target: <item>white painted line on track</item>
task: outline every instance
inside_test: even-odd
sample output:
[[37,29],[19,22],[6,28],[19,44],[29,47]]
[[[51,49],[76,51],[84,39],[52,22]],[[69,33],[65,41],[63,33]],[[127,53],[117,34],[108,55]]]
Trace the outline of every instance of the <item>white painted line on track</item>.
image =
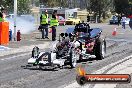
[[6,60],[14,59],[19,57],[24,56],[31,54],[32,53],[26,53],[22,54],[14,56],[8,57],[9,58],[0,59],[1,60],[3,61]]
[[124,33],[117,33],[120,34],[126,34]]
[[[41,49],[43,49],[47,47],[47,46],[51,47],[49,45],[53,44],[49,42],[44,43],[46,44],[33,45],[29,46],[24,46],[19,48],[19,49],[7,51],[6,53],[6,51],[0,52],[1,53],[3,54],[0,54],[0,56],[8,55],[18,53],[23,53],[25,54],[21,54],[14,56],[16,55],[11,55],[11,57],[5,58],[0,59],[1,61],[4,60],[8,60],[12,59],[23,56],[31,54],[31,52],[34,46],[37,46]],[[30,53],[25,53],[28,52]]]
[[[131,56],[125,57],[125,58],[114,63],[112,63],[100,69],[95,72],[91,73],[94,74],[118,74],[116,73],[121,74],[128,74],[132,73],[132,69],[131,71],[132,67],[132,55],[129,55]],[[92,84],[81,86],[75,81],[74,82],[68,85],[66,85],[66,84],[58,88],[112,88],[116,87],[117,84]],[[108,72],[104,73],[106,70],[107,70],[109,71]],[[109,68],[113,67],[112,69]],[[108,69],[111,69],[109,70],[108,70]]]
[[4,51],[0,51],[0,56],[3,56],[13,54],[27,52],[31,52],[34,46],[38,46],[41,50],[42,49],[48,46],[49,44],[50,46],[50,42],[45,42],[44,44],[40,44],[36,45],[37,44],[28,46],[23,46],[19,48],[16,49],[16,48]]

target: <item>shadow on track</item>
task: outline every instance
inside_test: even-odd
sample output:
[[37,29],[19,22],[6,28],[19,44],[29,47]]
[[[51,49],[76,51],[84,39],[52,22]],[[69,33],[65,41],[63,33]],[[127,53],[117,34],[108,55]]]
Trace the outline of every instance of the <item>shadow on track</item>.
[[58,69],[54,68],[44,68],[36,66],[26,65],[25,66],[21,66],[21,68],[30,70],[34,70],[47,71],[58,71]]

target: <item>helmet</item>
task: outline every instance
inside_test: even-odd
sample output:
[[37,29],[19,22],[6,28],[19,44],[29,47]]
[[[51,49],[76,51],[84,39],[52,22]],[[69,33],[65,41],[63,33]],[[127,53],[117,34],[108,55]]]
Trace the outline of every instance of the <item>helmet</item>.
[[87,26],[90,26],[86,23],[80,23],[78,24],[77,24],[75,28],[78,29],[85,29],[90,28]]
[[87,30],[88,28],[86,23],[79,23],[81,24],[77,24],[75,27],[76,31],[79,32],[87,32]]

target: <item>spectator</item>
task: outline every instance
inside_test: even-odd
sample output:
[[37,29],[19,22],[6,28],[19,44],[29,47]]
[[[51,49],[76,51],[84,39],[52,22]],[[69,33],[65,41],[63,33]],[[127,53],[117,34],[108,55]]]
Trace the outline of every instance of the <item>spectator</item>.
[[123,15],[121,21],[122,19],[122,28],[125,29],[125,23],[126,19],[125,15]]
[[132,14],[131,16],[130,14],[129,19],[130,17],[129,26],[131,29],[132,31]]
[[119,14],[118,17],[118,27],[121,23],[121,18]]
[[0,22],[3,22],[4,21],[3,16],[3,15],[0,11]]

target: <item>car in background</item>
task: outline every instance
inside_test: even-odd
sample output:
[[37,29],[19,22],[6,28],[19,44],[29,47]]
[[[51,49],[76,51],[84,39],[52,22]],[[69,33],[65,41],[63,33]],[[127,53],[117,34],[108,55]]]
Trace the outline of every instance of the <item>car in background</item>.
[[82,21],[78,18],[69,17],[66,21],[66,25],[75,25],[81,22]]
[[56,17],[58,18],[59,24],[60,25],[65,25],[65,21],[64,17],[60,16]]
[[118,17],[116,16],[111,16],[113,17],[109,20],[109,24],[118,24]]
[[7,16],[6,14],[6,18],[14,18],[14,14],[8,14]]

